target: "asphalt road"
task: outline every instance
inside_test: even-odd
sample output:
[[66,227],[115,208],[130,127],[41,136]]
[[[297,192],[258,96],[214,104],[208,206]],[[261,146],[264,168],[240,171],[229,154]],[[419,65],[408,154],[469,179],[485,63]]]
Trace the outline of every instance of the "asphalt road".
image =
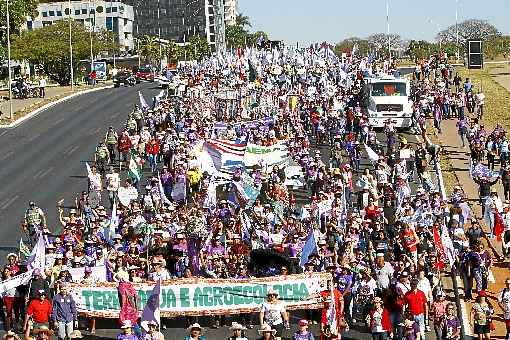
[[91,159],[98,141],[103,138],[109,125],[113,125],[117,128],[124,124],[128,113],[138,101],[137,91],[141,90],[147,101],[159,92],[155,84],[143,83],[134,87],[112,88],[78,96],[55,106],[26,121],[16,128],[0,130],[0,225],[3,231],[0,241],[0,263],[4,263],[6,252],[17,246],[21,235],[19,225],[30,200],[32,200],[47,213],[48,226],[52,232],[57,226],[57,215],[56,202],[61,199],[65,199],[64,205],[73,203],[76,193],[86,188],[86,173],[85,162]]

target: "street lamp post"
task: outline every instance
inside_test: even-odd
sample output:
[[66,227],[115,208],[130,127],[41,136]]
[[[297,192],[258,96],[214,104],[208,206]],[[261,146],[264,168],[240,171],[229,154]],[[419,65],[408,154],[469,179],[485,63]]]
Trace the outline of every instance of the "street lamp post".
[[70,68],[71,86],[71,90],[74,91],[74,77],[73,62],[73,58],[72,39],[72,25],[71,20],[72,22],[71,14],[72,16],[72,11],[71,0],[68,1],[69,11],[69,39],[70,59]]
[[95,32],[95,8],[93,5],[92,8],[94,8],[94,15],[91,19],[90,12],[90,5],[93,0],[92,0],[90,1],[89,2],[89,6],[88,10],[89,14],[89,18],[91,26],[89,33],[90,45],[90,68],[91,72],[95,69],[94,67],[94,63],[93,44],[93,35]]
[[9,0],[6,0],[6,9],[7,11],[6,16],[7,24],[6,22],[7,42],[8,64],[8,81],[9,101],[9,119],[13,119],[12,95],[12,81],[11,60],[10,35],[10,23],[9,4]]
[[389,0],[387,0],[386,3],[386,21],[387,25],[388,45],[388,51],[389,59],[391,62],[391,47],[390,32],[389,13]]
[[456,42],[457,48],[456,57],[457,63],[459,59],[459,53],[460,55],[459,48],[459,41],[458,22],[458,6],[459,0],[456,0],[455,13],[455,19],[456,37]]

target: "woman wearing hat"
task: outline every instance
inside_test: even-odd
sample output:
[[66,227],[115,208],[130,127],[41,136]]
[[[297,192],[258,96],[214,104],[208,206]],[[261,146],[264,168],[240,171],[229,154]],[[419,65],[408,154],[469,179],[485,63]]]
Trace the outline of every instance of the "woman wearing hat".
[[11,271],[11,276],[15,276],[20,270],[20,268],[18,262],[18,255],[14,253],[9,253],[7,256],[8,264],[6,264],[5,268],[9,269],[10,273]]
[[288,329],[289,327],[289,317],[287,312],[283,303],[278,300],[278,293],[272,288],[268,290],[266,300],[262,305],[260,310],[259,319],[261,325],[267,324],[272,328],[276,330],[276,337],[282,337],[284,327]]
[[117,336],[117,340],[138,340],[138,338],[135,334],[134,335],[132,322],[129,320],[125,320],[122,324],[121,328],[122,332],[122,333]]
[[273,329],[267,324],[262,324],[261,329],[258,330],[258,333],[262,336],[256,340],[274,340],[277,332]]
[[158,324],[156,321],[152,320],[152,321],[147,322],[147,332],[143,335],[143,340],[163,340],[165,339],[163,334],[159,331],[158,330]]
[[232,336],[227,339],[228,340],[249,340],[245,337],[244,332],[246,329],[244,326],[236,322],[233,322],[230,328],[230,329],[232,332]]
[[312,333],[309,329],[309,324],[308,320],[304,319],[300,319],[298,323],[299,327],[298,331],[294,333],[292,340],[314,340],[314,337]]
[[473,333],[477,335],[478,340],[489,340],[491,336],[491,330],[492,316],[494,312],[493,306],[487,301],[487,296],[486,292],[482,290],[478,294],[476,301],[473,305],[470,314],[470,323],[473,327]]
[[206,340],[206,339],[202,334],[202,327],[197,323],[195,323],[188,327],[188,332],[189,330],[190,334],[184,337],[184,340]]
[[43,325],[38,328],[37,328],[33,331],[34,337],[35,335],[35,340],[44,340],[48,339],[49,340],[53,334],[53,331],[48,328],[48,326]]
[[[3,304],[5,307],[6,318],[5,319],[5,329],[8,330],[12,329],[14,324],[13,321],[13,311],[17,323],[19,322],[20,312],[18,306],[19,304],[17,295],[16,288],[11,288],[11,289],[4,291],[2,299]],[[7,280],[12,277],[11,272],[8,268],[4,268],[2,280]]]
[[379,297],[374,297],[373,302],[373,308],[369,312],[367,316],[367,323],[369,326],[372,336],[374,340],[385,340],[392,332],[392,326],[391,322],[390,313],[388,309],[384,307],[383,300]]

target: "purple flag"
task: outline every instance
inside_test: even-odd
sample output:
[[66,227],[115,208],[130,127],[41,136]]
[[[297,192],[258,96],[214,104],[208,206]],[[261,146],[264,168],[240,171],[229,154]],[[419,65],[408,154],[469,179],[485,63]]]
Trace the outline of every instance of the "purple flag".
[[188,255],[190,262],[191,269],[193,274],[196,275],[199,273],[200,269],[199,257],[200,253],[201,243],[201,238],[197,237],[188,237],[187,242],[187,247]]
[[141,316],[141,324],[144,329],[148,330],[148,322],[155,321],[160,326],[160,304],[161,284],[161,280],[158,280],[157,284],[156,284],[151,293],[147,301]]

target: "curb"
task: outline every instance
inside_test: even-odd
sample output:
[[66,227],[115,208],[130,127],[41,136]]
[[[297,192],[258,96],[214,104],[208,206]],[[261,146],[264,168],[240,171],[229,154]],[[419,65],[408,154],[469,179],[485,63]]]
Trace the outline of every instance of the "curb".
[[[453,285],[453,290],[455,302],[457,309],[457,315],[461,322],[461,339],[463,340],[470,339],[472,332],[469,320],[465,301],[464,300],[464,290],[459,283],[461,283],[460,277],[457,275],[456,270],[452,268],[451,273],[451,277]],[[441,167],[439,159],[435,162],[435,168],[436,174],[438,178],[438,184],[440,193],[443,200],[447,200],[446,190],[444,185],[444,181]],[[431,143],[430,139],[425,134],[425,139],[427,143]],[[458,178],[456,177],[456,178],[458,182]]]
[[38,108],[24,116],[9,124],[5,125],[0,125],[0,128],[8,129],[16,127],[21,124],[25,121],[30,119],[36,116],[40,113],[56,105],[78,96],[106,89],[113,88],[113,85],[108,85],[106,86],[98,87],[74,93],[67,96],[54,101],[48,103],[39,108]]

